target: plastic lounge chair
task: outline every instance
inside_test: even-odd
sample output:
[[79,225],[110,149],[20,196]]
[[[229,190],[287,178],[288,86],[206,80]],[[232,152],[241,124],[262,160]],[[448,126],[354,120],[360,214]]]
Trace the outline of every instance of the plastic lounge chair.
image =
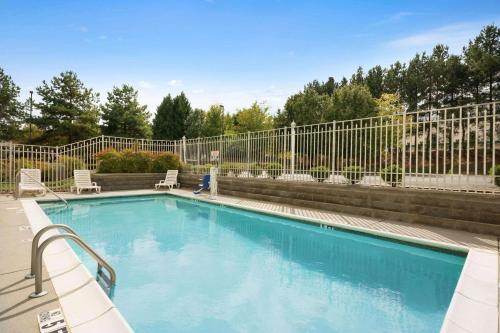
[[41,180],[41,169],[20,169],[19,197],[24,192],[40,192],[44,195],[46,195],[46,191],[45,184]]
[[96,194],[101,192],[101,187],[97,185],[97,183],[91,181],[90,171],[88,170],[74,170],[74,184],[75,185],[70,188],[71,193],[75,188],[77,193],[77,194],[81,194],[82,189],[83,190],[96,190]]
[[202,183],[199,184],[199,188],[192,193],[196,194],[200,194],[203,190],[207,190],[210,189],[210,175],[204,175],[202,179]]
[[166,174],[165,179],[160,181],[159,183],[155,184],[155,189],[158,190],[162,187],[167,187],[172,190],[173,186],[174,186],[178,187],[177,182],[178,170],[168,170]]

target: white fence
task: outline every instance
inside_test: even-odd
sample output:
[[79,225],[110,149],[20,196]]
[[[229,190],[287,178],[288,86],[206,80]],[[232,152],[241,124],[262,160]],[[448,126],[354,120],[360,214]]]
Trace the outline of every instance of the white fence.
[[108,148],[141,150],[155,153],[170,151],[177,152],[186,165],[185,169],[195,173],[208,173],[211,166],[219,166],[219,175],[250,178],[266,178],[287,181],[310,181],[343,184],[358,184],[368,186],[398,186],[416,188],[494,193],[500,193],[500,177],[491,171],[500,160],[500,103],[495,102],[360,119],[301,126],[292,125],[284,128],[233,135],[171,141],[120,138],[103,136],[59,147],[33,146],[7,143],[0,146],[0,191],[11,192],[14,188],[13,177],[20,167],[37,167],[43,170],[44,178],[50,187],[59,190],[68,190],[74,168],[85,167],[95,171],[97,164],[96,153]]

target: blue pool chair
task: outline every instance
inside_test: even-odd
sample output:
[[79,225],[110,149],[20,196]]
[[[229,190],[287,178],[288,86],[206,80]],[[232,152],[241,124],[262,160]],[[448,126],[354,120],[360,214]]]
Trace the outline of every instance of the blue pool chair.
[[204,175],[202,179],[201,178],[202,183],[200,185],[199,183],[199,188],[192,193],[196,194],[200,194],[203,190],[208,190],[210,187],[210,175]]

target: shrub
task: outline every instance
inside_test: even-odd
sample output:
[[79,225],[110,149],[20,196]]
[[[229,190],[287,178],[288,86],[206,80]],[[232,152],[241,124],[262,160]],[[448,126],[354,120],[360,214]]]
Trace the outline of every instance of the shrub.
[[310,169],[310,174],[311,176],[320,180],[325,179],[329,177],[330,171],[327,167],[323,166],[317,166]]
[[97,154],[98,164],[98,173],[117,173],[124,172],[122,160],[122,154],[114,150],[107,150]]
[[359,181],[363,175],[364,173],[364,169],[360,166],[352,165],[354,166],[349,166],[345,168],[342,172],[343,175],[353,184]]
[[395,164],[393,164],[381,170],[381,176],[384,180],[386,182],[392,185],[392,186],[396,186],[397,184],[401,183],[402,175],[402,168]]
[[500,164],[498,164],[491,168],[489,173],[492,177],[494,174],[495,178],[494,181],[495,185],[500,186]]
[[190,167],[192,173],[199,174],[206,174],[210,172],[210,168],[214,165],[210,164],[206,164],[202,165],[194,165]]
[[152,168],[153,160],[153,156],[149,153],[141,151],[136,152],[129,150],[123,150],[121,158],[122,167],[122,172],[129,173],[144,173],[151,172]]
[[156,155],[152,161],[152,172],[165,173],[169,170],[182,170],[182,165],[177,155],[171,152],[167,152]]

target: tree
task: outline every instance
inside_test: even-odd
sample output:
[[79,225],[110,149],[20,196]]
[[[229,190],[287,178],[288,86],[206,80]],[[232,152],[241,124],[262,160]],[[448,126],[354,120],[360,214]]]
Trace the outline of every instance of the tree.
[[169,93],[162,101],[157,108],[155,116],[153,120],[152,130],[153,134],[153,139],[158,140],[177,139],[183,135],[179,130],[182,126],[177,119],[174,114],[173,99]]
[[149,138],[151,135],[151,129],[148,120],[150,116],[146,109],[147,105],[141,106],[138,101],[138,92],[132,86],[124,84],[120,87],[113,87],[112,91],[108,92],[107,101],[101,108],[103,125],[102,126],[102,133],[106,135],[120,136],[142,138]]
[[216,136],[224,134],[224,115],[223,108],[219,105],[212,105],[209,109],[206,114],[205,121],[203,127],[203,135],[208,137],[212,136]]
[[3,69],[0,67],[0,140],[10,140],[16,136],[16,132],[19,128],[20,122],[23,115],[23,110],[21,105],[18,100],[20,89],[13,81],[11,77],[5,74]]
[[315,124],[326,120],[326,115],[331,111],[332,105],[332,98],[327,95],[321,95],[314,89],[309,88],[288,98],[283,111],[277,118],[276,124],[280,126],[289,126],[293,120],[298,125]]
[[50,84],[44,80],[41,86],[36,88],[37,93],[42,99],[41,103],[36,103],[36,107],[40,110],[41,115],[37,122],[39,127],[44,130],[43,141],[50,143],[69,143],[78,140],[82,140],[99,135],[100,131],[98,123],[99,119],[99,110],[97,105],[99,95],[89,88],[86,88],[82,82],[78,78],[75,72],[70,71],[66,71],[55,77],[51,80]]
[[[489,25],[482,29],[480,33],[473,42],[469,42],[468,48],[464,50],[466,61],[470,68],[473,78],[476,83],[476,102],[482,101],[479,85],[486,83],[488,90],[488,95],[487,100],[491,102],[500,96],[500,91],[498,81],[500,78],[500,29],[494,25]],[[489,144],[491,148],[494,144],[493,135],[489,135]],[[494,127],[493,117],[491,117],[489,126],[492,130]],[[490,106],[490,112],[493,112],[492,106]]]
[[379,98],[375,99],[375,103],[378,116],[389,116],[397,114],[403,112],[403,106],[399,94],[393,94],[383,93]]
[[341,120],[348,120],[373,116],[376,111],[375,102],[367,87],[362,85],[349,85],[340,88],[335,91],[332,97],[332,106],[326,116],[326,121]]
[[182,92],[174,98],[173,102],[173,106],[175,115],[179,118],[179,122],[183,125],[181,127],[182,135],[178,138],[180,138],[186,134],[186,121],[188,117],[192,110],[191,106],[189,101],[185,95],[184,92]]
[[269,108],[263,105],[259,105],[256,101],[249,108],[245,108],[238,110],[234,117],[235,129],[236,133],[244,133],[248,131],[258,131],[271,129],[273,124],[272,119],[268,112]]
[[396,93],[403,94],[404,85],[405,69],[406,71],[405,65],[398,61],[393,64],[387,69],[386,74],[384,80],[384,92],[389,93]]
[[363,69],[360,65],[357,69],[355,74],[353,74],[349,83],[351,84],[358,85],[362,85],[366,82],[364,82],[364,76]]
[[461,58],[456,55],[450,55],[446,62],[446,79],[445,77],[446,83],[444,90],[445,96],[443,102],[447,105],[454,106],[464,104],[464,96],[466,92],[466,87],[469,73],[467,66],[463,63]]
[[205,115],[206,117],[204,110],[196,108],[187,116],[186,121],[186,132],[185,134],[187,138],[195,138],[203,136],[203,126],[205,119]]
[[377,65],[368,71],[365,81],[366,85],[367,85],[370,92],[374,98],[379,98],[382,94],[384,90],[384,71],[381,66]]
[[153,123],[153,138],[159,140],[177,140],[182,138],[186,133],[186,121],[191,110],[190,104],[184,93],[182,91],[181,94],[172,99],[170,94],[166,96],[158,107]]

